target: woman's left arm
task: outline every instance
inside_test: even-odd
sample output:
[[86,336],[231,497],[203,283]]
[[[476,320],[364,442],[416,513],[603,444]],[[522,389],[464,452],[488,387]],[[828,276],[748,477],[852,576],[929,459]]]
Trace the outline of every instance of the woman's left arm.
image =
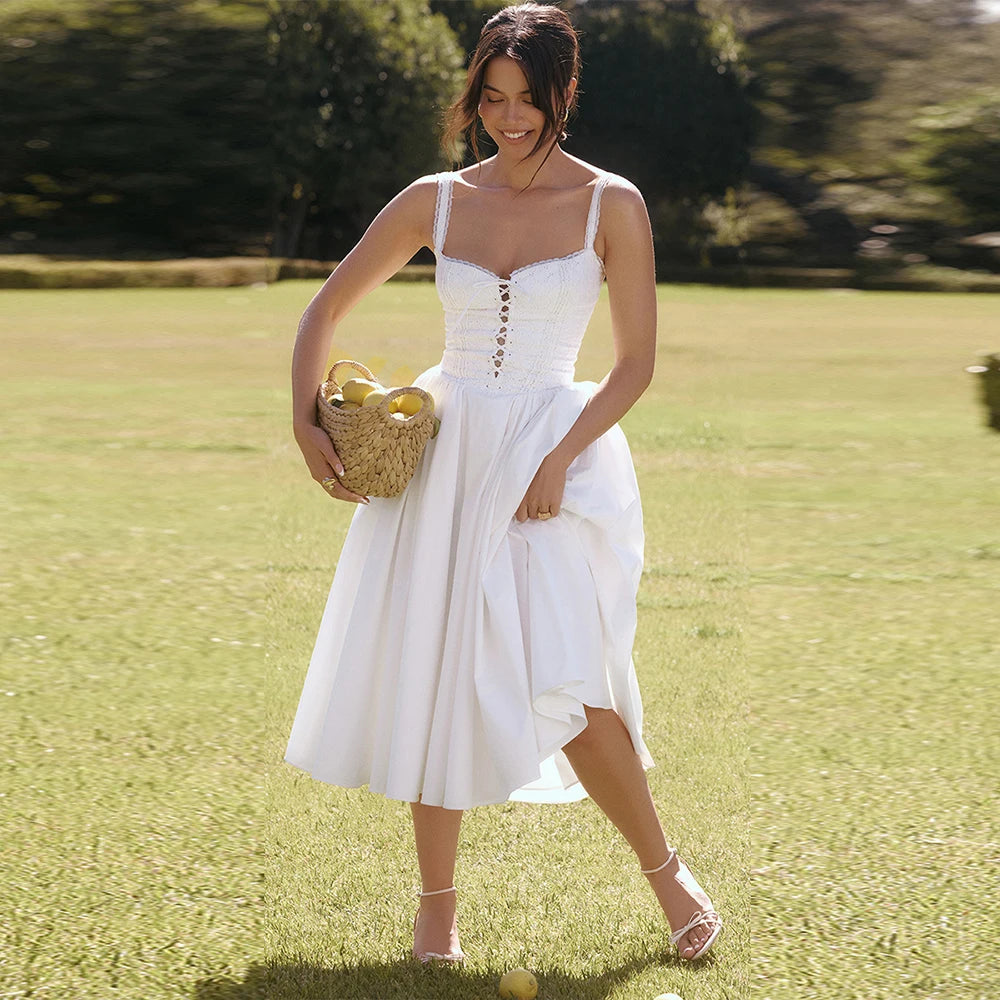
[[656,341],[656,305],[655,268],[651,229],[644,201],[637,188],[625,181],[617,179],[609,182],[602,196],[601,217],[605,270],[608,286],[615,356],[614,366],[598,387],[567,434],[543,460],[515,515],[518,521],[536,517],[539,510],[557,514],[561,503],[568,467],[583,450],[620,420],[647,388],[653,376]]

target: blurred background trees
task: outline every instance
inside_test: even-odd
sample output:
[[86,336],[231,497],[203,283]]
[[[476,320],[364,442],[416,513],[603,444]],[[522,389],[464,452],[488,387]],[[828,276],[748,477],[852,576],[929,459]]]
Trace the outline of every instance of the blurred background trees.
[[337,0],[297,0],[269,3],[267,112],[274,165],[273,255],[338,259],[349,251],[374,216],[391,197],[417,177],[446,167],[436,141],[441,113],[461,84],[464,56],[444,17],[414,0]]
[[100,255],[172,255],[265,252],[269,215],[268,126],[260,111],[265,99],[266,52],[263,43],[263,11],[254,0],[220,0],[210,3],[140,0],[130,5],[107,0],[9,0],[0,9],[0,130],[4,139],[0,165],[0,247],[7,252],[63,250]]
[[[437,145],[439,114],[462,83],[464,61],[498,2],[460,0],[7,0],[0,10],[0,124],[6,142],[0,168],[0,252],[38,252],[133,257],[238,254],[340,258],[381,206],[415,176],[448,167]],[[929,261],[999,268],[984,231],[1000,228],[1000,24],[975,0],[561,0],[582,34],[581,111],[571,121],[567,151],[635,179],[649,203],[661,264],[730,262],[885,267]]]
[[743,251],[753,259],[828,265],[867,261],[870,265],[931,262],[1000,266],[1000,262],[963,249],[962,237],[995,226],[1000,186],[973,208],[965,188],[971,183],[947,147],[990,142],[968,110],[990,100],[982,91],[1000,77],[1000,21],[985,18],[990,6],[973,0],[810,0],[739,0],[737,18],[756,80],[762,127],[752,158],[746,190],[751,233]]

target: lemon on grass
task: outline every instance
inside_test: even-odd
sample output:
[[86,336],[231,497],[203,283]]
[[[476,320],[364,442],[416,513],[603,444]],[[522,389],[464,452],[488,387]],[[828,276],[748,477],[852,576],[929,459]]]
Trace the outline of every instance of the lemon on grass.
[[507,972],[501,977],[499,985],[499,995],[506,1000],[533,1000],[538,994],[538,983],[533,974],[524,968],[516,968]]

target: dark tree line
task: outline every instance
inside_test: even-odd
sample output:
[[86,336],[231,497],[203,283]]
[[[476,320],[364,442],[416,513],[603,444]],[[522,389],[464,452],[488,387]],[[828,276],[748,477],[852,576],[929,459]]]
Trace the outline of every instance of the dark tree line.
[[261,245],[269,224],[270,174],[268,130],[264,116],[266,57],[258,3],[222,0],[208,16],[203,5],[150,0],[128,7],[106,0],[81,4],[37,5],[28,13],[5,23],[0,46],[0,126],[5,140],[0,170],[0,229],[8,250],[31,250],[35,241],[16,237],[33,234],[46,246],[79,243],[85,249],[127,252],[131,246],[167,253],[221,253],[242,245]]
[[[494,4],[408,0],[214,0],[139,0],[129,5],[93,0],[69,5],[41,2],[30,14],[8,19],[0,85],[3,126],[15,152],[1,166],[0,244],[10,251],[65,244],[93,252],[210,254],[240,252],[337,258],[347,251],[382,204],[417,175],[449,166],[437,144],[440,114],[462,83],[464,62]],[[663,248],[685,253],[704,236],[700,208],[739,183],[748,161],[754,114],[742,73],[738,40],[722,20],[700,14],[695,4],[567,2],[584,36],[586,110],[574,124],[571,150],[636,179],[649,199]]]
[[[247,253],[336,259],[348,250],[383,203],[416,176],[449,166],[437,144],[440,113],[462,83],[464,63],[486,18],[502,4],[480,0],[54,0],[35,0],[0,11],[0,123],[6,143],[0,165],[0,251],[60,251],[127,256]],[[581,111],[572,122],[567,150],[634,179],[647,197],[661,260],[723,260],[735,253],[829,263],[854,254],[872,224],[893,222],[929,246],[944,235],[1000,227],[1000,194],[995,181],[1000,150],[997,25],[983,24],[974,0],[560,0],[582,34]]]

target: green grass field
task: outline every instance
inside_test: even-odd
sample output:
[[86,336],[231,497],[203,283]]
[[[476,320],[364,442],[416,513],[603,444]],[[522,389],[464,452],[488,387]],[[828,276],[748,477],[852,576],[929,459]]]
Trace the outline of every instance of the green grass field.
[[[2,292],[5,420],[1,448],[5,641],[0,688],[3,740],[0,998],[195,998],[199,1000],[495,997],[498,975],[515,964],[537,972],[542,1000],[647,1000],[669,991],[691,1000],[846,998],[994,1000],[997,918],[988,902],[997,877],[997,611],[1000,588],[1000,436],[985,430],[965,365],[998,342],[992,296],[662,287],[658,376],[624,421],[643,491],[647,544],[635,657],[646,706],[646,739],[658,764],[648,775],[666,827],[722,911],[729,927],[713,958],[692,969],[669,957],[665,924],[628,850],[592,802],[546,807],[512,803],[466,814],[457,879],[466,970],[430,972],[406,963],[418,885],[408,807],[364,792],[325,787],[280,762],[318,619],[352,508],[332,502],[308,477],[287,432],[287,368],[295,324],[317,283],[287,282],[265,288]],[[398,384],[439,358],[442,326],[432,285],[390,283],[368,298],[338,333],[334,357],[358,357]],[[599,381],[612,361],[606,299],[599,304],[576,375]]]

